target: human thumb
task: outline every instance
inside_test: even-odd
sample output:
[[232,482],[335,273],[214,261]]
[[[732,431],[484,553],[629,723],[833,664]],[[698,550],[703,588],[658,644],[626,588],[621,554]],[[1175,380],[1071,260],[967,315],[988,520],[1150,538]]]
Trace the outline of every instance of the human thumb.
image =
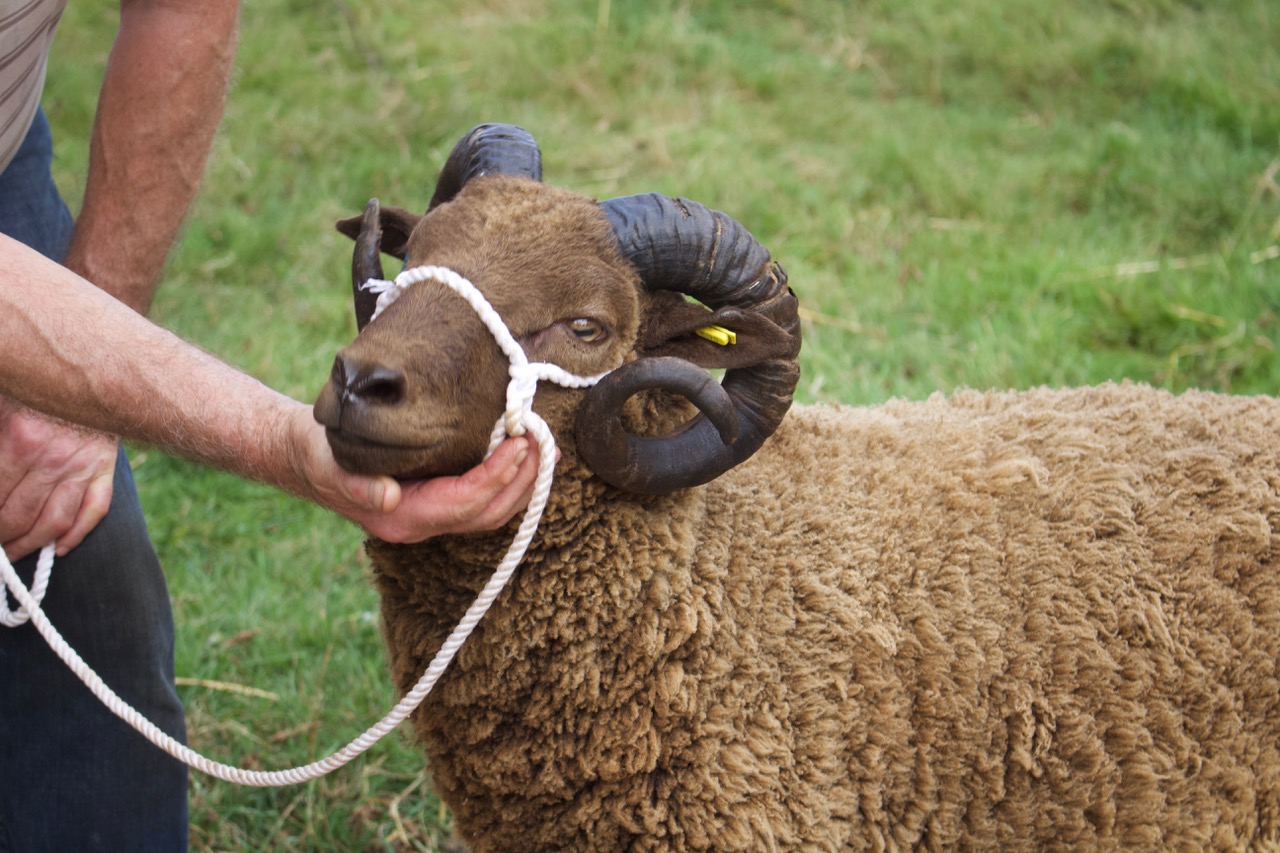
[[368,490],[368,503],[375,511],[386,514],[393,512],[399,505],[401,498],[401,491],[399,483],[393,478],[385,476],[373,477]]

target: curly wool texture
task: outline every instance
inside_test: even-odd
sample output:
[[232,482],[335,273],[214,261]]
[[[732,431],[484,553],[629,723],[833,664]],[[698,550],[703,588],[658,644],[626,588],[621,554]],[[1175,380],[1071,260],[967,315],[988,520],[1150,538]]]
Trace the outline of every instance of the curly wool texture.
[[[1010,850],[1233,848],[1280,843],[1280,538],[1280,401],[1109,385],[1094,389],[958,395],[868,408],[796,407],[760,454],[709,485],[655,500],[623,495],[592,479],[567,446],[546,519],[525,564],[414,719],[439,791],[473,850],[840,850],[959,847]],[[506,547],[506,534],[446,538],[415,546],[371,545],[394,673],[402,690],[413,683]]]

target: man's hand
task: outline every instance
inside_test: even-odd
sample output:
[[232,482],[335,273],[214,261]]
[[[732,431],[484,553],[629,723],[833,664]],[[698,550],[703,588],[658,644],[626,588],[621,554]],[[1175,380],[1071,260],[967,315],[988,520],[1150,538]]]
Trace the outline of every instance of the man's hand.
[[9,559],[14,561],[56,541],[59,556],[76,547],[104,516],[110,506],[118,445],[113,437],[77,430],[34,413],[9,401],[0,400],[0,543]]
[[334,460],[322,429],[311,417],[310,409],[299,409],[291,434],[301,457],[301,469],[310,489],[301,494],[357,523],[373,536],[391,542],[407,543],[422,541],[437,535],[498,529],[527,505],[532,495],[538,467],[538,449],[530,438],[508,439],[484,462],[460,476],[401,483],[391,477],[358,475],[342,470]]

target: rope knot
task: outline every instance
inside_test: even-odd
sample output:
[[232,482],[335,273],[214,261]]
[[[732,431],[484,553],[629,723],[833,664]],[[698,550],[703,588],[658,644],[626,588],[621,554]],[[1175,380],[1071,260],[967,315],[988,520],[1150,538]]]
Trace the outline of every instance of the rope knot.
[[360,286],[360,290],[366,290],[378,296],[371,319],[380,314],[403,294],[405,288],[393,281],[371,278]]
[[521,363],[512,363],[509,369],[511,379],[507,386],[506,407],[503,419],[506,434],[510,436],[520,436],[526,433],[525,413],[532,411],[533,399],[537,389],[537,383],[540,377],[536,366],[527,362]]

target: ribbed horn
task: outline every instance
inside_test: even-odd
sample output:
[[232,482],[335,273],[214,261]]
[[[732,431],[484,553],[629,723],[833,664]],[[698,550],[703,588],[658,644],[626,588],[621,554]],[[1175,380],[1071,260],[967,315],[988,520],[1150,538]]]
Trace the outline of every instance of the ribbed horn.
[[540,150],[532,135],[522,128],[510,124],[488,123],[476,126],[455,145],[442,170],[427,211],[452,199],[470,179],[490,172],[523,176],[539,182],[543,179]]
[[[579,450],[592,470],[609,484],[631,491],[657,495],[706,483],[750,457],[774,431],[789,408],[799,375],[800,330],[797,299],[787,284],[786,272],[742,225],[725,214],[691,201],[650,194],[609,200],[601,203],[624,256],[634,265],[647,289],[687,293],[713,310],[730,307],[753,311],[776,325],[792,343],[780,354],[753,365],[727,371],[719,390],[730,402],[737,429],[725,429],[700,401],[711,398],[704,389],[696,400],[686,392],[693,380],[681,378],[669,386],[653,384],[655,373],[644,357],[621,367],[589,392],[579,412],[575,429]],[[621,406],[632,394],[662,386],[690,399],[701,411],[693,420],[664,437],[640,437],[621,428]],[[684,362],[684,367],[709,378],[703,370]],[[670,367],[656,373],[676,376]]]

